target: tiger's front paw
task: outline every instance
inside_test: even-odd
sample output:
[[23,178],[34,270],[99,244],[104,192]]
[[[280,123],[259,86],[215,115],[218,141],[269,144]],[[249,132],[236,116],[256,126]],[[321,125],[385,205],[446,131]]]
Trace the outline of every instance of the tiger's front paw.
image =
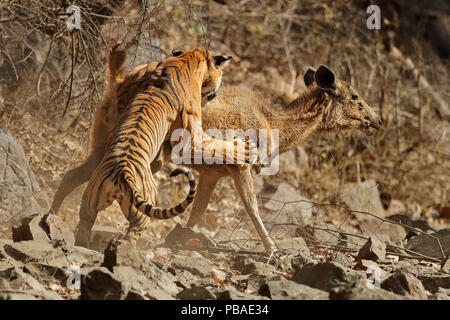
[[249,164],[252,165],[257,163],[258,159],[258,150],[257,145],[253,140],[244,141],[238,138],[233,141],[234,143],[234,155],[233,164],[241,165],[245,165]]

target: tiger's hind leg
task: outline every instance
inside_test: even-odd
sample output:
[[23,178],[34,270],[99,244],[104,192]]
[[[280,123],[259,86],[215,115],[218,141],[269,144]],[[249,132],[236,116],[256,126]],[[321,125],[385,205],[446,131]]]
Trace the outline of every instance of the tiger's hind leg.
[[[131,242],[135,247],[137,242],[141,237],[146,230],[150,222],[150,218],[146,215],[137,209],[135,205],[131,201],[130,197],[124,196],[126,197],[121,198],[119,202],[123,213],[125,217],[129,222],[129,226],[127,231],[123,239]],[[150,170],[147,170],[144,175],[146,178],[141,183],[138,188],[141,190],[143,195],[149,202],[154,203],[156,202],[156,198],[157,190],[156,184]]]
[[116,191],[113,184],[107,180],[102,181],[100,184],[103,188],[98,188],[98,184],[91,179],[83,195],[82,201],[79,213],[79,222],[75,234],[75,245],[85,247],[89,247],[91,240],[91,232],[99,211],[100,211],[108,207],[115,199]]
[[135,247],[137,242],[147,228],[150,221],[149,217],[139,211],[134,205],[130,205],[128,201],[125,203],[120,204],[122,211],[129,223],[128,230],[122,240],[130,241]]
[[53,214],[57,214],[62,203],[67,196],[76,188],[84,183],[88,182],[99,161],[101,158],[99,155],[92,154],[83,164],[76,168],[69,170],[64,176],[55,194],[50,210]]
[[75,245],[84,247],[88,248],[90,244],[91,239],[91,231],[96,219],[98,212],[95,208],[89,206],[88,202],[86,195],[85,191],[79,213],[79,222],[76,229],[75,236]]

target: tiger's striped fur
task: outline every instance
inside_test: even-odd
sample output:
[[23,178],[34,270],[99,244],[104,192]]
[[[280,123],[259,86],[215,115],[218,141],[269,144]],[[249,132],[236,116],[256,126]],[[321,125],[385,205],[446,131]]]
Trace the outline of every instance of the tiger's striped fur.
[[[54,196],[50,211],[56,214],[65,198],[76,188],[82,184],[88,182],[98,164],[104,155],[108,140],[107,138],[117,123],[125,108],[137,93],[145,89],[144,85],[150,85],[151,76],[159,62],[150,62],[149,64],[138,66],[125,75],[125,65],[127,57],[126,52],[118,43],[112,47],[107,56],[108,64],[108,87],[105,95],[95,108],[94,121],[89,141],[89,157],[79,166],[66,172]],[[138,86],[128,86],[128,77],[141,84]],[[147,82],[141,81],[147,78]]]
[[[196,186],[193,176],[187,169],[176,169],[171,176],[183,173],[189,178],[190,191],[186,199],[180,204],[172,208],[164,209],[155,206],[156,196],[156,185],[150,167],[165,137],[175,129],[181,127],[193,133],[196,127],[193,121],[201,121],[201,96],[215,92],[220,84],[222,72],[222,68],[231,57],[213,56],[206,49],[194,49],[176,57],[169,58],[157,64],[155,70],[149,73],[149,77],[141,80],[141,89],[121,115],[108,140],[103,158],[95,169],[84,193],[79,215],[80,219],[76,234],[76,245],[88,246],[92,227],[99,211],[105,209],[115,200],[119,203],[124,214],[130,223],[126,238],[135,242],[145,229],[148,217],[159,219],[168,219],[181,214],[192,201]],[[116,65],[112,64],[112,77],[120,77],[122,62]]]

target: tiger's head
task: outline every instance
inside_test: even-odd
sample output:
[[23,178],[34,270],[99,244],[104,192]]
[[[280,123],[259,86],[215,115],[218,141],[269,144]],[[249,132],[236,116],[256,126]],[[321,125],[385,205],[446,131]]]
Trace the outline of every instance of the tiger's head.
[[327,105],[324,111],[323,121],[325,130],[335,130],[356,129],[369,136],[372,136],[382,123],[381,119],[377,114],[361,97],[357,90],[343,80],[337,79],[334,73],[327,67],[322,65],[316,70],[309,67],[304,76],[305,85],[309,88],[317,87],[321,92]]
[[[217,55],[212,55],[208,50],[202,49],[195,49],[206,58],[207,70],[203,79],[201,91],[202,93],[202,106],[205,106],[208,102],[212,100],[216,97],[216,93],[221,83],[222,78],[223,70],[230,62],[233,58],[231,56]],[[172,56],[177,57],[182,55],[184,51],[177,50],[172,51]]]

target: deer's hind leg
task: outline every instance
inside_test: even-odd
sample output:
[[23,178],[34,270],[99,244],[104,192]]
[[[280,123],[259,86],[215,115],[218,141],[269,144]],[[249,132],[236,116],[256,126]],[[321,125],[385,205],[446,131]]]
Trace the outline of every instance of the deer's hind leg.
[[91,176],[98,164],[101,158],[101,156],[95,154],[91,154],[86,160],[83,164],[76,168],[70,170],[66,172],[54,196],[50,211],[54,214],[58,212],[61,205],[65,198],[76,188],[84,183],[88,182]]
[[200,171],[198,189],[195,195],[189,219],[186,226],[191,228],[197,224],[201,219],[207,208],[210,199],[214,189],[221,176],[211,175],[211,172],[206,172]]
[[254,189],[253,180],[250,166],[243,167],[233,166],[229,165],[231,166],[227,166],[232,177],[239,194],[244,204],[247,213],[251,219],[255,228],[259,235],[267,252],[271,253],[272,252],[277,250],[277,248],[273,241],[270,237],[261,219],[259,214],[258,203],[256,195]]

